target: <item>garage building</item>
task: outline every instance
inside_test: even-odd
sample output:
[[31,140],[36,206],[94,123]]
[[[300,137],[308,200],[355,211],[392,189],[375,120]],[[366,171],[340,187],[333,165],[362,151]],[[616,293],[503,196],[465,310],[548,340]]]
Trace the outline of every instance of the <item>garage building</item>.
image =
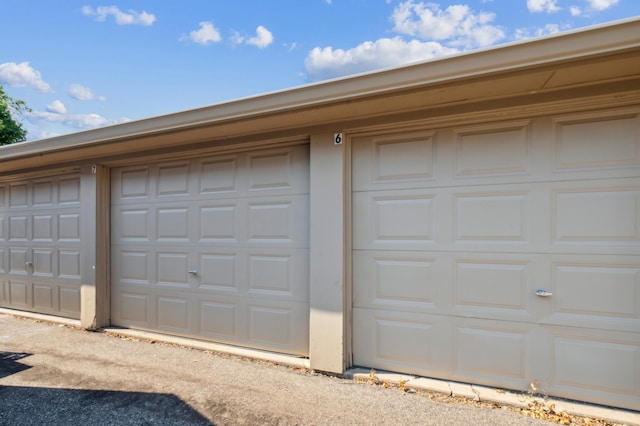
[[524,391],[532,385],[545,394],[635,410],[640,406],[640,19],[630,20],[302,87],[100,129],[0,148],[0,308],[71,318],[87,329],[116,326],[175,335],[308,360],[310,368],[338,374],[357,366]]

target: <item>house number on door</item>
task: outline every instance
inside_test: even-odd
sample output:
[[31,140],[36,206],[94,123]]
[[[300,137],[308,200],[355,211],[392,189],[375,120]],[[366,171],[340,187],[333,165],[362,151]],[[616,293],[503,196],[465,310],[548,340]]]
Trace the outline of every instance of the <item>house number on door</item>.
[[341,133],[338,133],[334,134],[334,144],[337,145],[341,145],[343,142],[343,134]]

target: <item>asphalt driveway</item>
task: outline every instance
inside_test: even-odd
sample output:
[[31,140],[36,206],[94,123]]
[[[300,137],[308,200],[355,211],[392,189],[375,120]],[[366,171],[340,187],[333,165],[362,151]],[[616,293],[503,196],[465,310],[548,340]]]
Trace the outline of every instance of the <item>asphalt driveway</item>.
[[314,373],[310,371],[177,346],[130,339],[0,314],[0,425],[119,425],[123,424],[184,425],[212,424],[345,425],[419,424],[426,425],[538,425],[550,423],[529,418],[505,409],[433,400],[423,395],[405,392],[401,389],[370,385]]

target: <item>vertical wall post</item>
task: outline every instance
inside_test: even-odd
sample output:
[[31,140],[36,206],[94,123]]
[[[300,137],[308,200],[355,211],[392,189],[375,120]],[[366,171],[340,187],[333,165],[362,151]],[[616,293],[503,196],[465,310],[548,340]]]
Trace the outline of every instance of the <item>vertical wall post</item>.
[[93,330],[109,325],[110,319],[109,262],[109,236],[110,196],[109,169],[99,165],[87,165],[81,169],[81,219],[82,223],[81,236],[81,259],[82,263],[81,280],[81,326],[86,329]]
[[347,312],[345,304],[345,191],[345,147],[341,144],[334,144],[334,134],[311,135],[310,144],[310,336],[310,362],[311,368],[321,371],[343,374],[347,363],[347,348],[345,331]]

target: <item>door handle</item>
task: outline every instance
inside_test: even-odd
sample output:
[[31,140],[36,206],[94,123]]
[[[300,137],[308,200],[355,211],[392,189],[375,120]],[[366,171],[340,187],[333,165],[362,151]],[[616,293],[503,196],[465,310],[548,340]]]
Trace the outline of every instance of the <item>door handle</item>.
[[536,295],[542,297],[548,297],[552,296],[552,292],[543,289],[539,289],[535,291],[535,293]]
[[197,275],[198,273],[198,271],[194,269],[192,269],[187,272],[192,275]]

